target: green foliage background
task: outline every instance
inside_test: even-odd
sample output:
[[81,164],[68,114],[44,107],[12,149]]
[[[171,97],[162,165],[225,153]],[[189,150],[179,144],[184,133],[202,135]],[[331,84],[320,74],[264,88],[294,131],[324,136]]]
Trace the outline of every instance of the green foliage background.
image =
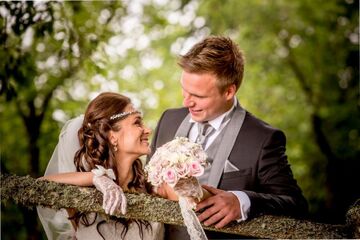
[[[196,42],[209,35],[226,35],[236,41],[246,56],[245,79],[237,95],[242,105],[251,112],[271,124],[285,131],[288,140],[287,151],[294,174],[310,204],[311,217],[318,221],[333,222],[343,222],[346,210],[360,195],[356,187],[360,156],[359,69],[359,2],[351,0],[311,1],[268,1],[256,0],[248,1],[226,0],[150,0],[146,1],[42,2],[0,2],[1,45],[0,52],[0,143],[1,171],[24,175],[41,176],[56,144],[59,132],[66,120],[83,113],[89,100],[101,91],[116,91],[130,96],[135,104],[143,110],[145,122],[154,129],[163,109],[181,106],[182,100],[179,84],[180,70],[176,62],[177,56],[185,52]],[[35,239],[44,238],[33,212],[7,203],[1,207],[2,238],[7,239]],[[344,189],[353,188],[350,192]]]

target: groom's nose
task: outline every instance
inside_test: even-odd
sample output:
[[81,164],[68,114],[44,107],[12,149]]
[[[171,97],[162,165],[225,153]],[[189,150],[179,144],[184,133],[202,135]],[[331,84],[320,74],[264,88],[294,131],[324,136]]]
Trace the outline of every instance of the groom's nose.
[[183,106],[189,108],[194,106],[195,104],[195,103],[192,99],[191,95],[189,94],[184,94],[183,97]]

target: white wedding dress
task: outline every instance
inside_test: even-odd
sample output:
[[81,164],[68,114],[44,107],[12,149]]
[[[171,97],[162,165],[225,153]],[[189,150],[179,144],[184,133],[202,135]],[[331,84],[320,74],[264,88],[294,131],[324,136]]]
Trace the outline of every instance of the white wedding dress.
[[[97,230],[97,222],[104,220],[99,213],[95,223],[87,227],[81,224],[80,223],[76,233],[68,217],[68,213],[63,209],[56,211],[52,209],[41,207],[37,207],[37,212],[46,234],[49,240],[68,240],[66,239],[92,240],[103,239]],[[59,141],[48,164],[44,176],[57,173],[72,172],[76,172],[76,168],[74,164],[74,156],[79,147],[78,137],[77,133],[81,126],[83,121],[83,115],[76,118],[69,120],[63,127],[59,136]],[[101,224],[101,232],[106,240],[110,239],[121,239],[121,234],[123,229],[123,225],[117,224],[113,221],[110,221],[104,224]],[[151,222],[152,230],[153,231],[147,230],[143,226],[143,240],[159,240],[164,239],[164,227],[162,223]],[[129,227],[128,231],[124,239],[135,240],[140,238],[138,225],[135,223],[131,223]],[[95,216],[95,213],[91,213],[89,216]]]

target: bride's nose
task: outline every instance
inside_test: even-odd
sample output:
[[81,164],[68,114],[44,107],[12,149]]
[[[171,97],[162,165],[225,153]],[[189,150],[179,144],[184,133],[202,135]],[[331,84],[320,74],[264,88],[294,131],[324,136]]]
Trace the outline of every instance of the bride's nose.
[[144,126],[144,131],[143,129],[144,134],[146,134],[150,135],[152,132],[152,130],[148,127]]

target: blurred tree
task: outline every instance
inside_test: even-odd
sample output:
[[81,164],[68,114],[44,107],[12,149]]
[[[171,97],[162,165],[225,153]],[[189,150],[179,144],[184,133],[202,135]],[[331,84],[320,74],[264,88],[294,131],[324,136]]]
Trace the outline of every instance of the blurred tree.
[[[178,82],[180,71],[176,64],[176,55],[186,52],[193,44],[209,34],[227,35],[236,40],[244,51],[247,61],[244,85],[240,88],[239,97],[245,107],[270,123],[284,130],[288,137],[288,153],[294,172],[309,201],[312,212],[326,221],[341,221],[344,216],[344,209],[360,194],[357,189],[347,193],[344,186],[355,183],[359,156],[359,105],[357,84],[359,63],[358,2],[352,0],[323,2],[317,1],[261,1],[171,0],[129,1],[46,2],[42,1],[30,2],[0,2],[1,29],[0,42],[0,107],[1,171],[9,171],[16,174],[38,176],[42,174],[57,140],[59,129],[67,120],[83,112],[88,101],[102,91],[118,91],[131,97],[135,105],[144,111],[145,121],[153,128],[164,108],[181,106],[181,96]],[[1,210],[3,239],[11,239],[11,232],[18,232],[16,239],[39,238],[34,216],[27,212],[19,217],[14,206],[7,206]],[[23,226],[27,226],[27,234],[21,230]]]
[[311,210],[319,220],[330,222],[342,222],[347,209],[360,195],[360,188],[347,189],[355,183],[359,169],[360,148],[359,129],[360,123],[358,82],[359,76],[359,5],[359,1],[274,1],[215,1],[204,1],[200,4],[199,15],[206,18],[206,28],[210,29],[211,34],[225,34],[237,39],[248,60],[244,86],[239,95],[247,107],[271,123],[285,130],[289,139],[288,150],[290,160],[293,164],[295,173],[310,203]]

